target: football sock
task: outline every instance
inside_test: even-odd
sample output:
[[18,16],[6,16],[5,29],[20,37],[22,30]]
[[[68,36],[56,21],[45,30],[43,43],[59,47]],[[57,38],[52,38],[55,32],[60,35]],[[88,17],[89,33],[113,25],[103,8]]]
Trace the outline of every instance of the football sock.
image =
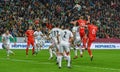
[[51,47],[49,50],[50,56],[51,57],[53,57],[52,51]]
[[57,55],[55,51],[52,51],[52,52],[57,58]]
[[10,53],[8,49],[7,51],[7,55],[8,57]]
[[28,48],[26,48],[26,55],[28,55]]
[[75,52],[75,56],[77,56],[77,49],[75,49],[74,52]]
[[70,55],[67,56],[68,62],[67,66],[70,67],[70,62],[71,60]]
[[62,64],[62,56],[58,56],[59,66],[60,68]]
[[83,53],[81,45],[79,48],[80,52],[80,54],[84,54]]
[[33,46],[32,51],[32,56],[34,54],[34,50],[35,50]]
[[87,38],[85,36],[83,39],[83,47],[86,48]]
[[88,48],[88,52],[91,57],[92,55],[92,50],[91,52],[90,48]]

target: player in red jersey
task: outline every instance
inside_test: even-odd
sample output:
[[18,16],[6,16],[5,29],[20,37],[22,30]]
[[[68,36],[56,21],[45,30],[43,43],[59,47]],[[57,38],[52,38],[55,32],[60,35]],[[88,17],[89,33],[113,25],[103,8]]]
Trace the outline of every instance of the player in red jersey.
[[97,26],[92,23],[93,24],[89,24],[87,25],[88,31],[88,38],[87,49],[91,59],[92,62],[93,58],[92,52],[90,48],[93,42],[95,41],[98,28]]
[[33,48],[32,49],[32,56],[34,53],[34,29],[33,31],[32,26],[29,26],[29,28],[25,33],[26,36],[25,39],[27,42],[26,55],[28,55],[28,48],[30,47],[30,43],[31,44]]

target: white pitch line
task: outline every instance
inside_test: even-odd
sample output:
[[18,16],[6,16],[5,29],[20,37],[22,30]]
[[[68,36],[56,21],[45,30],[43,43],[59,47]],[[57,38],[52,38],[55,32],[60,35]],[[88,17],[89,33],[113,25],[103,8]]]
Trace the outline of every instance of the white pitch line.
[[[110,68],[97,67],[93,66],[84,66],[88,68],[100,69],[105,70],[118,71],[120,72],[120,69]],[[83,66],[75,65],[73,66],[77,67],[81,67]]]
[[[0,59],[3,60],[7,60],[11,61],[22,62],[35,64],[51,64],[51,65],[55,63],[45,62],[38,62],[30,60],[26,60],[14,59],[1,58]],[[120,72],[120,69],[110,68],[97,67],[93,66],[85,66],[85,67],[89,68],[100,69],[105,70],[118,71]],[[78,67],[82,67],[85,65],[79,66],[81,65],[73,65],[73,66]]]
[[51,64],[53,63],[46,62],[42,62],[29,60],[25,60],[15,59],[10,59],[4,58],[0,58],[0,59],[5,60],[13,61],[20,62],[30,63],[35,64]]

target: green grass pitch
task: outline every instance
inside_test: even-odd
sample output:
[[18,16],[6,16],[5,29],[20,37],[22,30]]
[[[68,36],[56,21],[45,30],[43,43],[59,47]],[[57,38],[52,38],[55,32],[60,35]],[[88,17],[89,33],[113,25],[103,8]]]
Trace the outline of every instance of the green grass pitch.
[[83,58],[73,59],[73,50],[71,51],[72,63],[72,68],[70,69],[69,70],[66,66],[66,61],[63,60],[62,64],[62,68],[60,69],[59,70],[57,64],[56,66],[55,58],[51,60],[48,60],[49,56],[48,50],[41,50],[37,56],[32,56],[31,54],[31,50],[29,50],[29,55],[26,59],[25,52],[25,50],[12,50],[17,54],[13,56],[10,56],[10,59],[7,59],[6,56],[6,51],[4,50],[0,50],[0,72],[120,72],[120,50],[92,50],[93,52],[94,58],[95,59],[91,62],[88,54],[86,50],[84,53],[84,54]]

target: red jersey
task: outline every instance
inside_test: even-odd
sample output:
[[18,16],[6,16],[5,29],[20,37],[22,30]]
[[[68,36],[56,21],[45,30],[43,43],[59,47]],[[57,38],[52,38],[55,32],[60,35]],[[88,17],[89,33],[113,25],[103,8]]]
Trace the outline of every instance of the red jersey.
[[80,29],[80,33],[81,33],[85,32],[85,28],[81,26],[87,25],[86,24],[87,22],[88,21],[84,20],[81,19],[76,21],[79,23]]
[[34,40],[34,30],[27,30],[25,34],[27,35],[29,41],[30,40]]
[[90,38],[96,38],[96,34],[98,29],[97,26],[96,26],[92,24],[88,25],[88,33],[89,31],[88,36]]

